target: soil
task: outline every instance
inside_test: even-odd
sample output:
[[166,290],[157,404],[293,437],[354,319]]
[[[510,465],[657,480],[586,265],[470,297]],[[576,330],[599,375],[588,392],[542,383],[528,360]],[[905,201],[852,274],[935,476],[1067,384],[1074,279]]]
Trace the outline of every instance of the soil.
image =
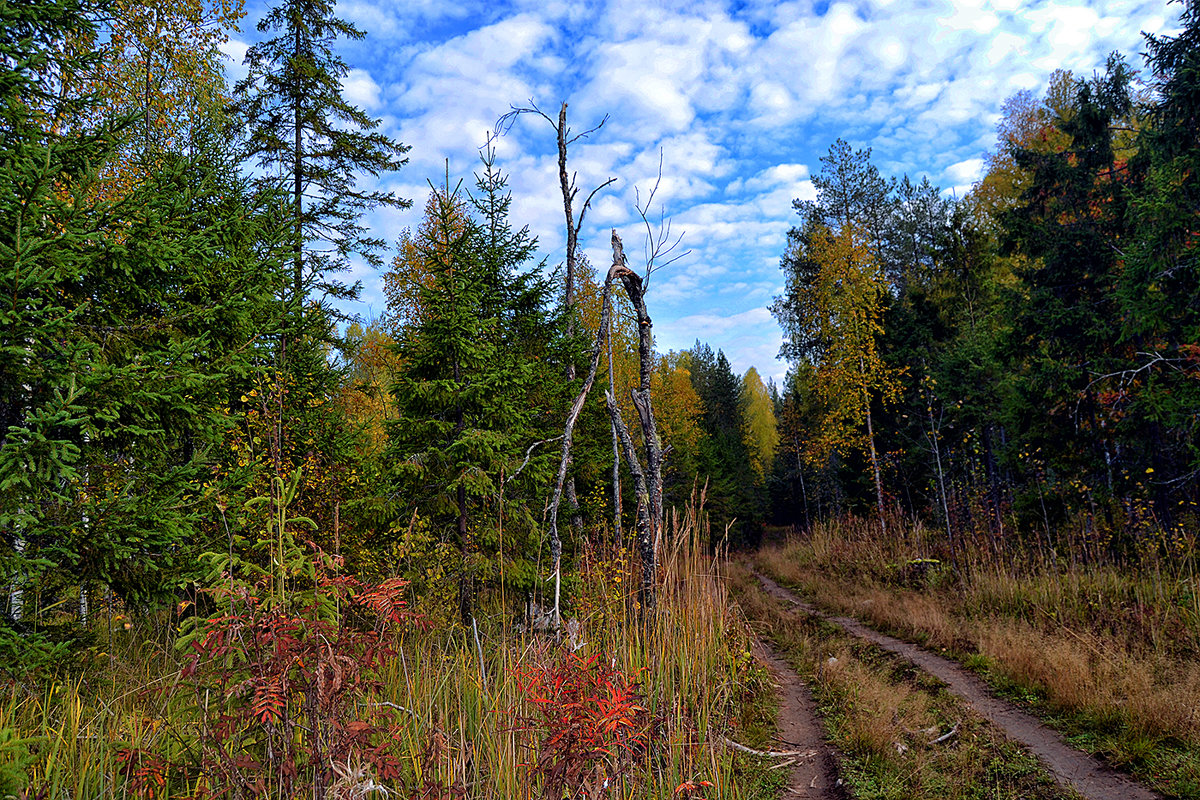
[[1032,715],[993,695],[984,682],[958,664],[915,645],[880,633],[851,618],[823,613],[761,574],[754,572],[769,594],[821,619],[840,627],[849,633],[897,655],[945,683],[948,691],[961,698],[976,711],[1036,756],[1059,783],[1074,790],[1090,800],[1161,800],[1161,796],[1104,764],[1095,758],[1068,745],[1059,734],[1049,728]]
[[773,674],[780,693],[780,705],[777,721],[779,743],[784,751],[799,751],[803,754],[780,762],[778,769],[791,760],[788,785],[783,798],[807,798],[811,800],[840,800],[846,796],[839,779],[835,751],[825,740],[824,733],[818,719],[815,702],[808,687],[794,670],[765,645],[755,640],[753,650],[756,659],[768,666]]

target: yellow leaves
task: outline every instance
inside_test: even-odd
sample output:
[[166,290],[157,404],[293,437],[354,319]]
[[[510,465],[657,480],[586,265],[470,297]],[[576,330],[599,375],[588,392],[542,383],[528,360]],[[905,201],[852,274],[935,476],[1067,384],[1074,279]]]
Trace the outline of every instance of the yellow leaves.
[[812,457],[822,462],[831,451],[843,452],[866,445],[865,439],[859,427],[866,417],[872,396],[877,395],[890,402],[899,395],[901,375],[884,363],[875,339],[882,334],[883,299],[887,290],[886,278],[865,229],[853,221],[837,230],[822,228],[814,238],[810,255],[819,268],[812,299],[813,326],[827,346],[817,366],[816,390],[823,407],[823,421],[814,434]]
[[751,466],[761,477],[773,462],[775,452],[779,444],[779,436],[774,409],[773,401],[767,388],[755,368],[751,366],[742,380],[742,401],[744,412],[745,429],[743,435],[750,456]]

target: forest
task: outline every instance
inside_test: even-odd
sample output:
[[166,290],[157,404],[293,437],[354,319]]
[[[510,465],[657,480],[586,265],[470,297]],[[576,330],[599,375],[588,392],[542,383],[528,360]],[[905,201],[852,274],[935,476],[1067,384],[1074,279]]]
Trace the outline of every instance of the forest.
[[[657,348],[653,275],[677,259],[679,242],[640,205],[641,227],[612,231],[612,253],[583,252],[593,200],[608,184],[578,185],[571,158],[605,128],[572,129],[566,104],[513,106],[464,172],[450,163],[419,198],[375,190],[373,179],[407,170],[408,148],[345,96],[337,42],[370,36],[339,17],[332,0],[282,0],[258,21],[243,80],[228,82],[220,48],[245,20],[240,0],[0,0],[0,798],[777,798],[796,790],[803,765],[833,754],[800,797],[1142,797],[1075,784],[1046,755],[840,625],[839,614],[940,655],[1148,797],[1200,797],[1200,203],[1200,5],[1178,3],[1178,34],[1146,37],[1144,65],[1116,52],[1089,77],[1056,70],[1044,95],[1022,90],[1005,101],[982,178],[963,196],[874,165],[869,145],[836,140],[813,172],[814,199],[796,199],[772,313],[783,331],[784,382],[734,371],[725,353],[698,338],[688,351]],[[545,254],[514,206],[497,140],[515,125],[542,132],[557,148],[563,251]],[[387,307],[373,320],[347,315],[353,263],[381,272]],[[785,736],[789,680],[803,685],[819,735],[812,749]],[[389,242],[365,222],[372,210],[422,207],[421,224]],[[788,591],[814,604],[797,612]]]

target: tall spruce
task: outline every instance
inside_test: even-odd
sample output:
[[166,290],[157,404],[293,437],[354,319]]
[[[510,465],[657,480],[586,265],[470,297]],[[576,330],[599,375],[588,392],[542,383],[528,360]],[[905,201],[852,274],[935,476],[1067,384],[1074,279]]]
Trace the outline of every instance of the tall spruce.
[[410,203],[390,193],[359,187],[357,175],[364,172],[374,177],[400,169],[408,148],[377,131],[380,123],[343,98],[342,81],[349,69],[333,49],[338,38],[361,40],[366,35],[348,22],[336,17],[332,0],[287,0],[270,10],[257,26],[260,32],[277,34],[249,48],[245,58],[249,74],[235,86],[236,106],[249,130],[248,154],[269,175],[281,174],[291,198],[292,248],[293,269],[291,299],[299,315],[306,300],[343,299],[357,296],[357,288],[329,278],[328,274],[346,270],[353,254],[378,267],[382,262],[378,253],[386,242],[369,234],[361,219],[363,213],[381,205],[404,208]]
[[[431,194],[426,220],[412,243],[421,262],[420,283],[414,289],[423,313],[397,334],[398,365],[392,390],[397,418],[390,426],[388,454],[401,495],[411,507],[394,511],[407,519],[414,509],[445,540],[454,541],[460,556],[458,607],[463,624],[471,625],[479,584],[501,577],[525,591],[532,589],[533,569],[528,559],[536,545],[535,487],[544,487],[553,448],[537,448],[534,444],[548,439],[561,386],[557,373],[560,324],[546,313],[551,287],[535,270],[523,270],[535,246],[527,230],[512,231],[507,220],[508,194],[488,151],[474,204],[456,187],[445,186]],[[500,553],[495,524],[502,519],[506,552]]]
[[3,132],[0,136],[0,219],[0,290],[9,298],[0,314],[0,583],[8,590],[8,624],[0,625],[0,648],[17,657],[2,660],[13,667],[37,649],[43,618],[32,598],[78,594],[80,617],[87,614],[86,586],[111,589],[128,601],[143,603],[166,596],[188,574],[215,497],[230,486],[212,484],[223,438],[231,422],[229,403],[258,367],[255,338],[272,333],[274,297],[280,288],[272,196],[255,197],[241,179],[224,136],[197,134],[188,153],[161,151],[146,179],[118,203],[97,199],[95,166],[118,149],[129,122],[96,124],[91,98],[62,93],[64,73],[86,66],[62,57],[64,40],[88,34],[85,12],[75,3],[4,5],[0,52]]

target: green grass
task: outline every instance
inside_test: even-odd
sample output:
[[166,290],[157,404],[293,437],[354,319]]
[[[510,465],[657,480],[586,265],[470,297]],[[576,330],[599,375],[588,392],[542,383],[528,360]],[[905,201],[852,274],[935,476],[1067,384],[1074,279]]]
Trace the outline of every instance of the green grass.
[[[998,798],[1049,800],[1076,796],[1058,786],[1035,760],[941,688],[940,684],[904,661],[843,634],[838,628],[808,615],[786,611],[762,591],[757,582],[745,569],[731,564],[730,579],[733,592],[744,612],[811,686],[831,742],[841,753],[842,776],[853,797],[874,800],[915,800],[934,797],[955,800]],[[933,740],[957,725],[957,733],[945,742],[934,744]]]

